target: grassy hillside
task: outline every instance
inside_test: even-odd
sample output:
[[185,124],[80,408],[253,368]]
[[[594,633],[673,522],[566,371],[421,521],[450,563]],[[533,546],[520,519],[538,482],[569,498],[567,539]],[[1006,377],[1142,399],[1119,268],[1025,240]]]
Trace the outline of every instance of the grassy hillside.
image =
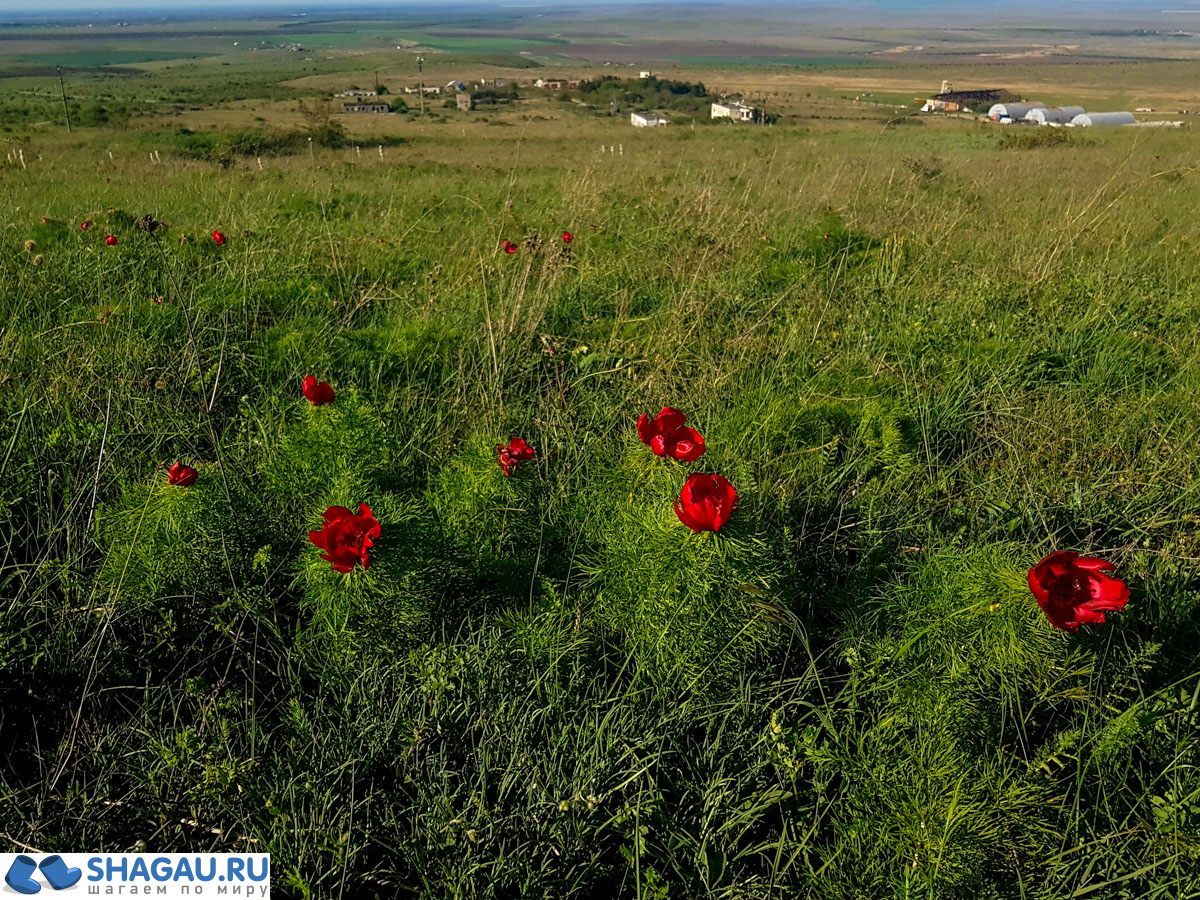
[[[401,128],[402,143],[201,153],[165,126],[13,134],[0,178],[0,650],[0,838],[39,850],[270,851],[282,896],[899,897],[1200,897],[1200,514],[1200,303],[1195,152],[1191,131],[1098,129],[1052,147],[1002,147],[997,130],[965,123],[897,124],[866,114],[770,128],[671,127],[639,134],[620,121],[514,114],[494,125],[460,117]],[[1026,586],[1026,569],[1057,548],[1109,558],[1133,592],[1125,611],[1073,635],[1051,627]],[[337,575],[307,538],[327,507],[363,504],[381,523],[369,568]],[[693,534],[671,509],[689,472],[720,472],[741,499],[721,533]],[[660,459],[638,440],[635,421],[668,405],[682,409],[708,446],[696,463]],[[525,437],[538,455],[506,479],[492,448]],[[336,402],[311,407],[299,388],[308,373],[333,385]],[[168,485],[166,468],[177,459],[199,470],[190,488]]]

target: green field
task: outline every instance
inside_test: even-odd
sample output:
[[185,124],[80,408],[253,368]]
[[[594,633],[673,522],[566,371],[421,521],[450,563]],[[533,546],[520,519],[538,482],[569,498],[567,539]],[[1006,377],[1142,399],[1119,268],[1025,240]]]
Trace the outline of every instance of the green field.
[[[73,76],[74,132],[64,131],[56,82],[31,78],[0,81],[0,604],[0,846],[11,851],[270,852],[275,890],[287,897],[1200,898],[1200,226],[1194,129],[1092,129],[1053,143],[969,120],[920,118],[839,98],[861,84],[895,97],[933,75],[896,66],[836,68],[791,82],[777,70],[693,70],[714,90],[762,79],[781,115],[771,128],[686,123],[651,130],[530,90],[510,106],[377,117],[321,117],[321,92],[373,83],[375,56],[308,61],[274,50],[255,61],[155,62],[152,77]],[[1052,627],[1027,586],[1028,568],[1056,549],[1110,559],[1133,594],[1124,610],[1072,633]],[[362,505],[380,522],[369,565],[339,575],[308,539],[328,507]],[[690,472],[720,473],[738,490],[738,507],[720,533],[692,533],[672,508]],[[1187,76],[1181,67],[1083,68],[1061,89],[1174,97]],[[637,438],[637,419],[678,407],[708,446],[695,462],[659,458]],[[510,72],[463,55],[431,60],[429,80],[463,71]],[[506,478],[494,447],[524,437],[537,455]],[[313,407],[300,391],[306,374],[332,384],[335,403]],[[176,460],[199,471],[190,487],[167,484]],[[395,93],[411,76],[407,59],[382,73]]]

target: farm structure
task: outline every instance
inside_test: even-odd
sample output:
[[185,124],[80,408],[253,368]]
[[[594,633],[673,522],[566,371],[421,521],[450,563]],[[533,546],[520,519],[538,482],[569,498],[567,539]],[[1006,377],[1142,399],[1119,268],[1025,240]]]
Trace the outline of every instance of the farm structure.
[[1007,90],[999,88],[957,91],[949,90],[948,83],[943,83],[943,87],[948,89],[926,99],[921,111],[958,112],[967,112],[1012,98],[1012,96]]
[[1027,122],[1038,125],[1061,124],[1068,124],[1077,116],[1085,112],[1084,108],[1077,106],[1066,106],[1062,107],[1053,107],[1045,108],[1039,107],[1029,110],[1023,118]]
[[1038,101],[1032,102],[1019,102],[997,103],[988,108],[987,117],[993,121],[1019,121],[1026,117],[1033,109],[1045,109],[1045,104]]
[[760,112],[757,108],[751,107],[738,102],[730,102],[711,103],[711,119],[728,118],[734,122],[754,122],[759,120]]
[[383,103],[344,102],[342,112],[346,114],[386,114],[391,112],[390,105]]
[[660,114],[652,112],[632,112],[630,118],[631,124],[635,127],[652,127],[663,126],[669,124],[669,120]]
[[1129,125],[1137,124],[1134,115],[1129,112],[1103,112],[1099,113],[1082,113],[1074,117],[1069,124],[1076,127],[1106,126]]

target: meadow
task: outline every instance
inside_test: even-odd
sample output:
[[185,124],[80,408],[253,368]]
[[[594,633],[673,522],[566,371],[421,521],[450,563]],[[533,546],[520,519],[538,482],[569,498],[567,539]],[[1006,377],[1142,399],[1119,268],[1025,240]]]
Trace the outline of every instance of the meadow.
[[[855,106],[763,127],[674,126],[645,131],[545,102],[498,114],[448,111],[386,125],[352,122],[345,146],[210,138],[224,153],[201,153],[170,115],[74,129],[18,123],[5,134],[0,224],[0,836],[8,849],[269,852],[281,897],[1175,898],[1200,897],[1200,230],[1193,130],[1097,129],[1051,145],[1008,140],[982,123],[907,119]],[[1053,627],[1029,590],[1027,570],[1056,549],[1104,557],[1132,590],[1126,608],[1074,633]],[[367,567],[336,573],[309,539],[328,507],[362,504],[380,524]],[[672,508],[689,473],[720,473],[737,489],[738,506],[720,532],[693,533]],[[697,461],[660,458],[638,438],[637,419],[677,407],[707,444]],[[267,106],[199,111],[269,133]],[[506,476],[495,448],[524,438],[537,455]],[[313,406],[300,388],[309,374],[332,385],[335,402]],[[172,463],[195,467],[194,484],[169,484]]]

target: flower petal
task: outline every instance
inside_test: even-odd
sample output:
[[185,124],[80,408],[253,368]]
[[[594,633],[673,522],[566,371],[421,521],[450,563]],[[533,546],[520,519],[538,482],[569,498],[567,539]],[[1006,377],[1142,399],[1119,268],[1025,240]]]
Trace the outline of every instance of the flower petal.
[[673,432],[682,428],[686,420],[685,415],[680,411],[672,407],[667,406],[662,409],[655,420],[659,430],[665,433]]

